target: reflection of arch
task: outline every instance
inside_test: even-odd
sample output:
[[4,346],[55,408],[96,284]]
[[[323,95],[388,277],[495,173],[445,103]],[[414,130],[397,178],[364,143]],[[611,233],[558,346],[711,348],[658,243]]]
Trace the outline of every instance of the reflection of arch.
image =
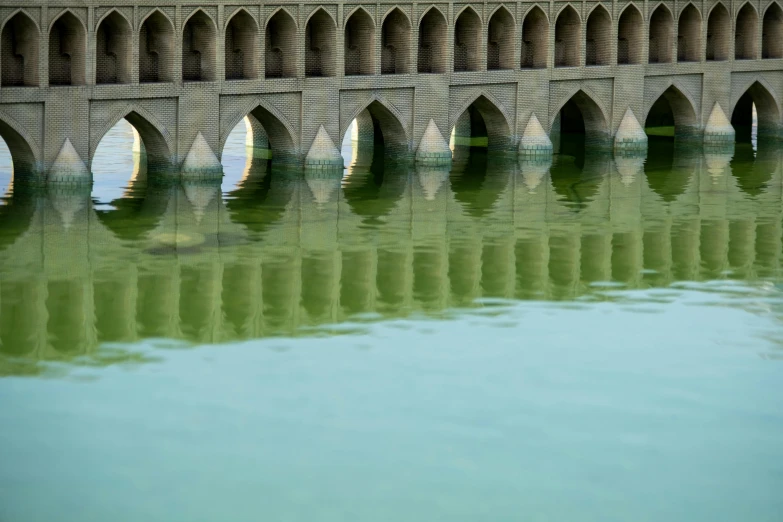
[[585,62],[586,65],[608,65],[611,60],[611,55],[612,25],[611,18],[608,12],[602,5],[598,4],[589,15],[587,21],[585,40],[586,47]]
[[14,176],[22,176],[31,175],[37,173],[40,162],[40,152],[35,142],[26,130],[13,119],[4,114],[0,114],[0,136],[6,143],[12,157],[14,172]]
[[731,21],[728,11],[724,5],[719,2],[713,8],[709,14],[708,19],[708,23],[706,49],[706,59],[709,61],[723,61],[728,59],[730,46]]
[[372,17],[362,8],[358,6],[345,23],[344,35],[345,49],[345,75],[370,75],[374,73],[375,61],[375,27]]
[[764,14],[762,30],[762,58],[783,58],[783,11],[777,2],[773,2],[766,10]]
[[643,39],[644,23],[640,12],[634,4],[629,3],[620,16],[618,23],[618,41],[617,64],[641,64],[643,60]]
[[49,35],[49,85],[82,85],[86,84],[85,71],[86,49],[86,29],[82,21],[67,8],[50,26]]
[[224,48],[225,56],[225,76],[226,80],[247,79],[253,79],[258,77],[256,50],[258,38],[258,26],[254,17],[249,14],[245,9],[240,8],[233,14],[226,27]]
[[182,37],[182,81],[214,81],[216,77],[216,40],[217,34],[215,21],[201,9],[196,9],[185,22]]
[[781,121],[780,103],[772,93],[773,91],[762,79],[758,78],[753,80],[741,91],[741,95],[735,100],[731,108],[731,121],[733,125],[751,125],[751,105],[755,103],[758,122],[758,136],[777,136]]
[[170,82],[174,80],[173,76],[174,34],[173,23],[165,14],[156,9],[149,14],[142,22],[139,34],[139,79],[140,83]]
[[555,66],[560,67],[579,66],[581,59],[581,20],[576,10],[569,4],[562,9],[556,18],[555,31]]
[[468,6],[463,9],[459,14],[456,20],[454,28],[454,71],[476,71],[480,70],[481,63],[480,50],[481,46],[482,26],[481,20],[475,10]]
[[37,23],[21,9],[17,9],[5,22],[2,27],[2,33],[0,37],[0,63],[2,63],[2,70],[0,70],[0,82],[2,86],[39,86],[39,80],[38,72],[40,32]]
[[514,16],[502,5],[495,10],[489,20],[487,39],[487,70],[512,69],[516,66],[514,57],[515,51],[514,38],[516,33]]
[[553,114],[553,120],[559,114],[561,110],[570,100],[576,105],[581,113],[584,121],[585,133],[585,143],[588,145],[595,145],[602,146],[607,142],[609,135],[608,125],[606,115],[603,109],[596,100],[584,90],[580,88],[575,91],[570,97],[566,98]]
[[131,82],[132,45],[130,45],[132,34],[131,25],[127,18],[116,10],[112,10],[100,20],[96,34],[96,74],[95,78],[96,84],[123,84]]
[[739,60],[752,59],[756,59],[757,55],[757,36],[758,14],[755,8],[749,2],[744,4],[737,14],[735,36],[735,59]]
[[100,130],[95,135],[100,137],[91,145],[90,156],[91,160],[100,142],[108,131],[124,118],[136,129],[143,143],[148,165],[148,170],[165,169],[171,166],[171,152],[174,147],[173,139],[166,129],[151,113],[135,104],[128,104],[114,114]]
[[523,21],[522,34],[522,51],[521,64],[522,68],[546,68],[548,57],[549,25],[548,19],[545,13],[538,5],[534,5],[526,14]]
[[698,9],[690,2],[681,12],[679,17],[678,24],[677,47],[678,52],[677,56],[678,62],[696,62],[700,60],[701,54],[701,15]]
[[322,8],[318,8],[308,17],[305,28],[305,73],[307,77],[335,76],[335,45],[336,25],[334,20],[330,14]]
[[661,3],[656,8],[650,18],[648,60],[649,63],[672,63],[673,28],[673,16],[670,10],[665,4]]
[[511,128],[507,114],[502,105],[487,92],[482,91],[471,97],[455,114],[455,118],[450,122],[450,128],[454,129],[459,118],[472,106],[480,115],[483,120],[486,127],[488,141],[487,145],[490,150],[504,150],[510,146],[510,142]]
[[[340,137],[344,136],[353,120],[358,118],[366,110],[372,120],[372,125],[375,132],[380,131],[382,136],[385,153],[392,156],[404,156],[409,150],[409,139],[407,130],[403,124],[404,118],[395,107],[381,98],[374,97],[370,101],[355,111],[347,121],[347,125],[340,130]],[[374,142],[378,143],[377,135]]]
[[287,10],[281,7],[277,9],[267,22],[265,34],[266,64],[266,78],[292,78],[297,76],[297,62],[296,41],[297,29],[296,22]]
[[675,135],[679,137],[687,137],[692,136],[697,133],[698,125],[698,119],[695,104],[686,91],[682,90],[670,81],[657,97],[651,98],[654,101],[646,108],[644,113],[645,127],[647,127],[647,121],[658,109],[653,112],[653,108],[663,100],[667,103],[673,118]]
[[448,55],[447,54],[447,26],[446,19],[442,12],[436,7],[432,5],[421,18],[419,22],[418,73],[445,73],[447,68]]
[[410,20],[400,9],[396,7],[385,16],[382,25],[382,40],[381,45],[382,49],[381,74],[403,74],[409,72],[410,52],[410,35],[411,27]]
[[277,109],[270,105],[260,96],[244,106],[221,132],[219,148],[222,151],[228,137],[234,127],[248,115],[252,115],[263,127],[266,132],[273,155],[273,159],[280,159],[287,161],[295,159],[299,152],[295,138],[297,134],[285,118]]

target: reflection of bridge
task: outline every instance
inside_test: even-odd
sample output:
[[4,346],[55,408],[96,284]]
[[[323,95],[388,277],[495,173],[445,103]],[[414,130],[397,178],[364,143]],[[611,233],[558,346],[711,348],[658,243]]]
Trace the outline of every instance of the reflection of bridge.
[[646,140],[638,125],[661,111],[672,114],[678,135],[716,141],[733,139],[728,119],[743,125],[749,122],[752,104],[758,107],[760,134],[779,135],[783,89],[783,12],[777,2],[650,3],[641,9],[631,3],[475,4],[390,4],[362,6],[303,4],[281,6],[237,5],[221,0],[204,7],[174,4],[106,7],[92,1],[68,8],[32,0],[20,8],[0,7],[0,134],[10,147],[17,173],[32,173],[37,179],[86,179],[100,138],[123,117],[139,130],[151,163],[201,175],[216,168],[227,136],[235,125],[249,115],[257,147],[271,148],[276,159],[315,164],[339,164],[338,144],[352,120],[358,119],[361,135],[376,135],[394,155],[417,154],[418,159],[444,161],[450,156],[444,140],[454,128],[474,134],[476,120],[482,120],[492,149],[520,148],[521,154],[540,153],[564,106],[571,100],[582,116],[587,136],[594,146],[643,148]]
[[373,190],[368,171],[354,170],[346,180],[292,177],[252,170],[232,199],[223,200],[216,185],[195,184],[150,188],[144,201],[116,201],[117,211],[101,214],[92,209],[88,191],[48,189],[44,192],[16,193],[0,220],[5,233],[0,258],[0,349],[5,355],[52,359],[93,352],[100,342],[159,337],[214,342],[295,332],[301,326],[331,323],[362,312],[393,316],[468,304],[480,297],[539,299],[571,298],[591,291],[590,282],[614,280],[633,288],[666,285],[674,281],[738,277],[744,279],[781,277],[783,182],[780,152],[760,152],[751,171],[732,175],[728,156],[675,155],[670,173],[644,175],[639,160],[588,159],[581,172],[571,164],[537,164],[488,166],[484,177],[432,169],[386,173],[381,187]]

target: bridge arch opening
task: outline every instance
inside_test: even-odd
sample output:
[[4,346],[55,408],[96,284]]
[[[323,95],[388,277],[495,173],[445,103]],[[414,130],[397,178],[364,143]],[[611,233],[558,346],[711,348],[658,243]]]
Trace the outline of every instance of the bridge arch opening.
[[492,101],[482,94],[477,97],[459,116],[455,121],[452,128],[450,142],[454,160],[457,163],[467,158],[471,153],[483,150],[503,152],[508,151],[511,145],[509,124],[505,115]]
[[688,4],[681,12],[678,23],[678,29],[677,46],[678,54],[677,56],[678,62],[699,62],[701,55],[701,17],[699,12],[693,4]]
[[539,6],[534,6],[526,15],[523,22],[522,33],[522,51],[521,68],[547,68],[549,33],[549,22],[543,10]]
[[8,148],[12,163],[12,172],[14,177],[18,178],[33,175],[37,172],[37,162],[35,154],[31,145],[23,135],[12,125],[6,122],[0,116],[0,136]]
[[216,81],[216,38],[217,32],[213,20],[201,10],[197,10],[187,21],[183,30],[182,49],[182,78],[184,82]]
[[579,90],[561,107],[552,125],[551,136],[556,153],[582,158],[587,151],[597,151],[605,148],[608,138],[608,126],[603,112],[596,102],[583,91]]
[[489,21],[487,39],[487,70],[494,70],[513,69],[515,66],[515,47],[514,42],[516,31],[514,19],[509,11],[502,6],[494,12]]
[[24,13],[20,11],[4,24],[0,38],[0,62],[2,66],[0,70],[0,83],[3,87],[14,86],[39,86],[38,68],[39,62],[39,31],[34,22]]
[[334,20],[327,12],[320,8],[307,20],[305,35],[306,58],[305,63],[305,73],[307,77],[330,77],[336,75],[335,60],[335,46],[336,28]]
[[395,8],[392,12],[387,15],[383,22],[382,29],[382,47],[381,70],[381,74],[405,74],[410,72],[410,41],[411,25],[409,19],[399,8]]
[[130,23],[118,11],[113,11],[101,21],[96,34],[96,75],[95,80],[97,84],[125,84],[131,82],[132,47],[131,43],[132,33]]
[[139,83],[149,83],[170,82],[174,81],[173,65],[174,47],[174,29],[169,19],[156,9],[144,21],[141,26],[139,36]]
[[298,63],[296,50],[297,28],[293,18],[287,11],[280,9],[269,19],[266,29],[265,41],[266,57],[266,78],[295,78],[297,74]]
[[618,34],[617,63],[621,65],[634,64],[641,64],[643,61],[643,35],[644,23],[640,12],[634,5],[629,4],[622,13],[619,19],[618,26]]
[[456,21],[454,29],[454,72],[477,71],[481,70],[481,59],[482,25],[481,21],[478,15],[472,8],[468,7],[461,12]]
[[587,20],[585,48],[585,62],[587,66],[594,66],[609,65],[611,61],[612,47],[612,25],[611,18],[605,8],[599,5],[590,14]]
[[749,3],[745,3],[739,11],[737,15],[735,34],[735,60],[749,60],[756,59],[757,55],[758,14],[753,6]]
[[783,11],[777,2],[773,2],[767,9],[764,15],[762,29],[762,57],[772,59],[779,58],[783,58]]
[[757,80],[746,90],[736,103],[731,116],[731,123],[735,130],[735,134],[737,142],[747,142],[756,143],[757,138],[778,137],[780,133],[780,126],[781,112],[778,104],[768,89]]
[[[396,115],[377,99],[369,103],[356,117],[345,131],[342,143],[343,148],[351,147],[350,164],[356,166],[363,166],[408,158],[409,148],[408,139],[404,127]],[[348,161],[348,156],[343,157]]]
[[419,73],[430,73],[441,74],[446,72],[447,68],[448,55],[447,50],[447,26],[446,19],[437,7],[431,7],[421,19],[419,26],[419,35],[417,69]]
[[258,32],[258,26],[254,18],[243,9],[239,9],[231,18],[226,28],[225,37],[225,80],[232,80],[255,79],[259,77],[257,64]]
[[672,85],[665,90],[652,105],[647,114],[644,125],[646,134],[651,137],[659,139],[692,138],[698,134],[698,120],[695,109],[688,98],[676,87]]
[[55,21],[50,30],[49,41],[49,85],[82,85],[86,84],[85,71],[86,45],[86,31],[81,21],[68,10]]
[[555,26],[555,67],[572,67],[579,66],[581,61],[581,21],[575,9],[568,4],[560,13],[557,18]]
[[286,125],[272,112],[262,105],[258,105],[241,118],[222,140],[221,157],[227,152],[229,139],[234,139],[238,136],[244,137],[243,142],[233,144],[228,151],[231,155],[244,157],[240,151],[244,148],[247,155],[247,164],[264,163],[271,158],[273,165],[292,164],[298,162],[300,158],[293,135]]
[[708,21],[706,48],[706,61],[723,61],[728,60],[730,47],[731,21],[728,11],[722,3],[717,3],[709,14]]
[[346,20],[344,37],[345,49],[345,75],[372,75],[375,71],[375,25],[369,14],[364,9],[359,8]]
[[650,19],[649,37],[648,60],[649,63],[672,63],[673,28],[674,26],[672,13],[665,5],[661,4],[654,11]]

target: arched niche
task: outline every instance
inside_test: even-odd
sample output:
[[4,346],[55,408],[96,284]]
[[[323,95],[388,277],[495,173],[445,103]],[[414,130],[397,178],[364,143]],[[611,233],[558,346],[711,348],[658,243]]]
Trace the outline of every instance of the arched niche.
[[49,85],[82,85],[86,84],[85,69],[86,43],[86,31],[81,21],[69,11],[65,11],[54,23],[51,27],[49,37]]
[[187,82],[216,81],[216,31],[215,24],[209,16],[199,9],[188,19],[183,30],[182,47],[182,81]]
[[555,26],[555,67],[572,67],[580,65],[581,57],[581,21],[575,9],[568,4],[560,13],[557,18]]
[[39,64],[39,43],[40,35],[37,26],[26,14],[20,11],[5,23],[0,38],[0,82],[3,87],[18,86],[39,86],[38,68]]
[[522,33],[521,68],[546,68],[548,57],[549,27],[549,22],[543,10],[539,6],[534,6],[526,15],[523,22]]
[[643,43],[644,23],[641,14],[636,7],[632,5],[628,5],[622,13],[619,19],[618,26],[618,36],[617,63],[621,65],[635,64],[639,64],[643,63]]
[[305,29],[305,73],[307,77],[335,76],[335,41],[336,29],[334,20],[327,12],[320,8],[308,19]]
[[746,60],[757,59],[757,54],[758,14],[755,9],[750,3],[746,3],[739,11],[737,15],[735,35],[735,60]]
[[418,52],[417,69],[419,73],[434,73],[438,74],[445,73],[447,69],[448,58],[447,45],[447,25],[446,20],[442,13],[435,7],[431,7],[421,19],[419,26]]
[[649,33],[648,62],[652,64],[659,63],[671,63],[673,60],[672,48],[673,44],[673,18],[671,12],[661,3],[654,11],[650,18]]
[[481,50],[482,32],[481,21],[477,13],[471,8],[466,8],[457,18],[454,28],[454,72],[473,71],[479,71],[481,68]]
[[698,62],[701,58],[701,17],[698,11],[692,4],[689,4],[681,11],[678,23],[677,50],[677,58],[678,62]]
[[297,73],[296,35],[297,29],[294,20],[286,11],[281,9],[272,16],[267,24],[265,40],[266,58],[266,78],[291,78],[296,77]]
[[346,20],[344,36],[344,45],[345,75],[372,75],[375,71],[375,26],[369,14],[364,9],[358,9]]
[[132,53],[132,30],[129,22],[121,15],[117,11],[113,11],[100,22],[96,34],[96,84],[123,84],[131,82]]
[[245,10],[239,10],[230,20],[226,28],[224,45],[225,57],[225,80],[231,80],[254,79],[258,77],[258,59],[257,55],[258,39],[258,26],[255,20]]
[[410,21],[400,9],[396,8],[384,18],[382,27],[381,74],[404,74],[410,72],[410,34],[411,28]]
[[514,44],[516,28],[514,20],[510,13],[506,8],[501,6],[490,18],[488,27],[487,40],[487,70],[513,69],[515,66],[515,48]]
[[174,31],[173,26],[169,19],[159,11],[154,11],[142,23],[139,34],[139,83],[149,83],[170,82],[174,81],[173,65],[174,67]]
[[706,61],[723,61],[728,60],[729,56],[731,41],[731,20],[727,8],[721,3],[717,3],[708,16],[708,23],[706,47]]

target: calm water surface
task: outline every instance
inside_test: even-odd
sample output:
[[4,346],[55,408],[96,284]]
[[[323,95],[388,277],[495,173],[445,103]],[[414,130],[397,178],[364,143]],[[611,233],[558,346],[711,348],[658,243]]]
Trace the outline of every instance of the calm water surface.
[[452,172],[377,164],[346,148],[354,163],[342,179],[284,171],[245,154],[243,130],[238,128],[223,157],[227,175],[221,184],[159,185],[146,180],[142,161],[130,151],[131,127],[120,125],[104,139],[95,162],[93,191],[61,188],[29,189],[13,186],[8,152],[0,152],[0,183],[6,190],[0,217],[0,522],[376,521],[781,521],[783,512],[783,148],[739,143],[733,155],[709,154],[656,141],[646,161],[559,155],[549,164],[499,162],[475,151],[458,158]]

